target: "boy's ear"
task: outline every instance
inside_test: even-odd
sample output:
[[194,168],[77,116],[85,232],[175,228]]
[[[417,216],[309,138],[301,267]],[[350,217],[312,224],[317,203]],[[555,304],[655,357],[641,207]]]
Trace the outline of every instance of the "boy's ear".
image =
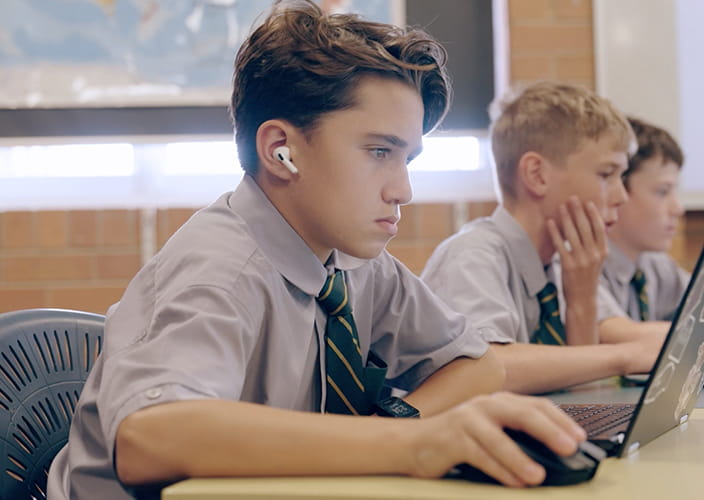
[[291,144],[291,139],[295,135],[294,128],[291,124],[283,120],[274,119],[262,123],[257,131],[256,140],[257,151],[259,160],[259,167],[262,174],[266,173],[281,180],[290,181],[295,175],[290,168],[278,158],[275,152],[278,148],[284,146],[288,147],[289,153],[289,159],[293,156]]
[[519,161],[517,171],[517,179],[523,189],[532,196],[540,198],[544,197],[548,190],[549,169],[550,167],[549,162],[544,156],[532,151],[528,151],[522,155]]

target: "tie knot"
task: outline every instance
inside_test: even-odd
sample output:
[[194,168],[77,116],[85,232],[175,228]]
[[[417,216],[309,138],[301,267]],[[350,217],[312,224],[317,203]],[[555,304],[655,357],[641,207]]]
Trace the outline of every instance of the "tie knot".
[[334,274],[330,275],[327,279],[317,298],[318,301],[327,313],[331,316],[336,316],[348,314],[352,312],[349,304],[346,284],[345,283],[343,271],[336,270]]
[[557,298],[557,290],[555,285],[551,282],[547,282],[547,284],[538,292],[537,296],[541,303],[546,303],[552,300]]
[[644,274],[642,270],[641,269],[637,269],[634,274],[631,281],[636,289],[640,291],[641,290],[642,290],[646,283],[646,279]]
[[554,310],[558,310],[559,306],[556,286],[552,282],[548,282],[540,292],[538,292],[537,297],[539,301],[541,310],[546,311],[552,312]]

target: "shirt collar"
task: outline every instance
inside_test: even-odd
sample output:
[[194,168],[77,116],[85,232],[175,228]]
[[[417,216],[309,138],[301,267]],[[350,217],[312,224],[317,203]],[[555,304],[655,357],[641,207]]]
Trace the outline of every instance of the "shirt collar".
[[637,262],[633,262],[616,244],[609,240],[608,245],[608,256],[604,263],[605,269],[608,275],[614,276],[619,283],[623,285],[629,284],[637,268]]
[[[244,220],[256,243],[272,264],[288,281],[308,295],[316,296],[323,286],[328,274],[326,268],[311,250],[305,242],[287,222],[250,175],[245,175],[236,190],[229,197],[228,204],[234,212]],[[361,266],[365,261],[334,250],[327,266],[347,270]]]
[[547,283],[547,277],[543,264],[533,243],[524,229],[503,206],[498,206],[491,217],[498,231],[507,242],[511,259],[516,266],[529,295],[536,296],[538,292],[542,290]]

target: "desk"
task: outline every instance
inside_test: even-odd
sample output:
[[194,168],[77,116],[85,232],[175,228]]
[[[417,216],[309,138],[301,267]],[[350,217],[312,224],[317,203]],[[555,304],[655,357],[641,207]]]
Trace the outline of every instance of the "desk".
[[704,409],[696,409],[687,424],[670,431],[645,446],[635,454],[623,459],[610,458],[603,461],[593,481],[569,487],[545,487],[520,490],[491,485],[478,484],[457,480],[426,480],[403,477],[358,477],[195,479],[186,480],[163,489],[162,500],[303,500],[307,499],[360,500],[465,500],[487,499],[491,500],[553,498],[558,499],[608,499],[625,500],[648,499],[698,499],[702,497],[701,476],[704,472]]

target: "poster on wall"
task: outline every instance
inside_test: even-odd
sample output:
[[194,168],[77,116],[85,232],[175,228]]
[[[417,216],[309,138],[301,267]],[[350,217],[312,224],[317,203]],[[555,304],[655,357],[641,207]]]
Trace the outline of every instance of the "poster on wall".
[[[235,53],[252,26],[272,2],[264,0],[3,0],[0,4],[0,109],[150,107],[225,105],[228,101]],[[357,12],[369,19],[400,24],[403,17],[403,0],[318,0],[318,4],[328,12]]]

